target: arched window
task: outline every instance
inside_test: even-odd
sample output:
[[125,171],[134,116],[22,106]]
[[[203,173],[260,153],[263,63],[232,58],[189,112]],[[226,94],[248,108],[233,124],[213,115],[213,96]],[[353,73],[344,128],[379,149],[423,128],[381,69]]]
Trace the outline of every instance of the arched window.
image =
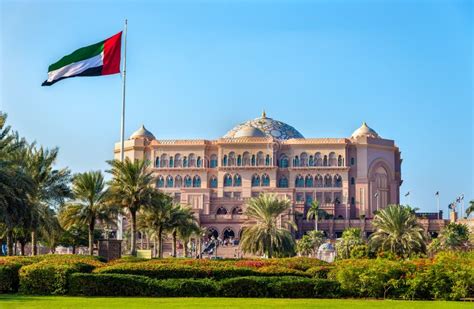
[[242,161],[242,165],[245,166],[250,166],[251,164],[250,156],[249,152],[244,152],[243,154]]
[[254,166],[256,165],[256,158],[254,154],[253,154],[251,158],[251,165]]
[[240,187],[242,183],[241,176],[239,174],[235,174],[234,177],[234,184],[232,184],[236,187]]
[[223,207],[219,207],[216,212],[216,215],[226,215],[227,213],[227,209]]
[[288,168],[288,157],[284,154],[280,156],[279,165],[282,168]]
[[298,156],[295,156],[293,160],[293,166],[295,167],[299,167],[300,165],[300,161]]
[[266,187],[270,185],[270,178],[267,174],[263,174],[262,177],[262,186],[265,186]]
[[341,176],[337,174],[337,175],[334,176],[334,186],[337,187],[342,187],[342,178]]
[[217,188],[218,184],[218,180],[216,176],[212,176],[210,180],[210,187],[213,188]]
[[183,167],[186,167],[184,168],[188,167],[188,160],[186,156],[184,156],[183,159]]
[[355,178],[353,177],[351,177],[351,185],[354,185],[355,183]]
[[170,174],[168,177],[167,175],[166,183],[166,187],[171,188],[172,188],[174,184],[173,178]]
[[169,161],[169,166],[170,168],[174,167],[174,157],[172,156],[170,156]]
[[164,180],[163,176],[160,175],[157,180],[157,187],[159,188],[163,188],[165,183]]
[[313,177],[311,175],[307,175],[305,179],[305,187],[313,187]]
[[308,165],[310,166],[314,166],[315,162],[314,164],[314,158],[311,154],[309,157],[309,160]]
[[207,235],[210,240],[212,238],[217,239],[219,235],[217,229],[216,229],[212,227],[211,226],[208,230]]
[[351,205],[355,205],[355,198],[353,197],[351,197]]
[[224,155],[223,157],[222,164],[223,166],[227,166],[228,161],[227,156],[228,155]]
[[265,160],[265,165],[268,166],[270,165],[270,155],[267,154]]
[[251,186],[254,187],[260,186],[260,179],[259,175],[253,175],[252,177]]
[[304,178],[300,175],[298,175],[295,180],[295,187],[304,187]]
[[278,186],[282,188],[287,188],[288,186],[288,179],[284,176],[282,176],[279,180]]
[[350,160],[351,165],[354,165],[355,163],[355,158],[352,157]]
[[190,155],[189,153],[188,159],[189,163],[189,167],[196,167],[196,158],[195,154],[191,153]]
[[230,239],[234,239],[235,235],[234,231],[230,228],[226,228],[223,233],[222,238],[224,240]]
[[200,176],[196,175],[195,177],[194,175],[193,182],[193,187],[197,187],[197,188],[201,187],[201,180]]
[[178,152],[178,154],[175,154],[174,159],[174,166],[180,168],[178,167],[182,167],[182,163],[181,156]]
[[224,176],[224,187],[228,187],[232,186],[232,179],[231,175],[227,174],[225,175]]
[[332,177],[328,174],[327,174],[324,179],[324,186],[327,187],[332,187]]
[[329,155],[329,166],[337,166],[337,158],[335,152],[331,152]]
[[184,182],[184,187],[191,187],[192,185],[192,180],[190,176],[188,174],[186,177],[185,175]]
[[315,166],[322,166],[323,164],[323,162],[322,157],[320,152],[317,152],[315,155]]
[[242,215],[243,213],[242,209],[240,207],[236,207],[232,209],[232,214],[235,215]]
[[237,166],[241,166],[242,164],[242,156],[239,154],[237,157]]
[[202,160],[200,156],[198,156],[197,159],[197,164],[196,162],[197,167],[202,167]]
[[160,167],[160,158],[158,157],[156,157],[155,162],[155,167]]
[[263,151],[262,153],[261,151],[257,153],[257,166],[264,166],[265,162],[264,160],[264,156]]
[[328,160],[327,155],[324,155],[323,162],[323,166],[328,166]]
[[215,168],[217,167],[217,163],[218,159],[216,154],[212,154],[210,158],[210,166],[211,168]]
[[301,153],[300,158],[300,166],[304,167],[307,166],[308,166],[308,156],[306,152],[302,152],[304,153]]
[[228,158],[228,166],[235,166],[236,164],[236,159],[235,154],[234,152],[230,152]]
[[183,184],[182,177],[178,175],[178,176],[175,177],[175,187],[180,188],[182,187],[182,182]]
[[315,176],[316,187],[322,187],[324,186],[323,181],[323,177],[319,174]]
[[339,155],[338,158],[338,166],[343,166],[343,159],[341,155]]
[[168,167],[168,158],[167,154],[162,154],[160,160],[160,166],[163,167]]

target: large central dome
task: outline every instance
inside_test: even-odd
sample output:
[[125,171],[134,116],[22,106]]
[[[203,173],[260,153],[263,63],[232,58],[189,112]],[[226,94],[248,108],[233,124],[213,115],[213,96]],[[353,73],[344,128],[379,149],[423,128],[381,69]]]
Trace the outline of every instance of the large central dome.
[[[281,140],[286,140],[294,138],[305,138],[296,129],[289,125],[280,121],[267,117],[264,111],[261,117],[245,122],[236,126],[232,130],[228,131],[224,138],[253,137],[262,137],[262,133],[266,136]],[[251,130],[252,127],[258,130]]]

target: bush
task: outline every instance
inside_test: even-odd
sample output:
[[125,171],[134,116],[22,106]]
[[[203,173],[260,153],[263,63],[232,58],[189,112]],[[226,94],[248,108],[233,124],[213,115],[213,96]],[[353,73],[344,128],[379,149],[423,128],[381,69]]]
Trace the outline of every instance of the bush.
[[64,264],[50,262],[45,260],[45,261],[22,267],[19,274],[20,282],[20,292],[27,294],[50,295],[61,295],[67,292],[68,277],[73,273],[80,272],[90,272],[95,268],[92,265],[83,263],[62,263]]
[[338,298],[342,296],[340,283],[336,281],[332,280],[322,279],[313,279],[314,285],[314,297],[319,298]]
[[270,293],[269,282],[271,281],[275,282],[278,277],[241,277],[237,278],[233,278],[222,280],[219,285],[218,295],[222,297],[270,297]]
[[306,274],[314,278],[326,279],[329,272],[333,267],[327,266],[314,266],[316,267],[309,268],[306,272]]
[[274,281],[269,281],[269,289],[271,297],[284,298],[310,298],[314,297],[314,280],[308,278],[294,277],[282,277]]
[[0,294],[5,293],[13,293],[18,291],[19,279],[19,270],[22,264],[16,263],[9,263],[4,265],[0,264]]
[[179,279],[157,280],[142,276],[122,274],[89,274],[78,273],[71,275],[69,285],[69,295],[92,296],[139,296],[148,297],[152,296],[159,297],[195,297],[214,296],[216,293],[216,286],[215,282],[209,279]]

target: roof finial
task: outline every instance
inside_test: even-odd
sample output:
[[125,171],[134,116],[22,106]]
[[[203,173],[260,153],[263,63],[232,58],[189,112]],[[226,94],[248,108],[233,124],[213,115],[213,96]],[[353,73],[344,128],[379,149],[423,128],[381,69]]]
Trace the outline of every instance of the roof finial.
[[364,120],[362,126],[367,126],[366,122]]
[[266,118],[266,113],[264,108],[262,114],[261,118]]

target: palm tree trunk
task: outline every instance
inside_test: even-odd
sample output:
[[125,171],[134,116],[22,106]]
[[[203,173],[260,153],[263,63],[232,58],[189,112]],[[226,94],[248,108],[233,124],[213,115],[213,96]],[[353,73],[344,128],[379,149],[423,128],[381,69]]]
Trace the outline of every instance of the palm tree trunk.
[[172,256],[175,257],[177,256],[177,240],[176,231],[173,231],[172,235],[173,241]]
[[12,256],[13,254],[13,232],[10,228],[7,232],[7,250],[8,250],[7,254],[8,256]]
[[184,243],[184,257],[187,258],[189,254],[188,249],[188,240],[185,240]]
[[315,231],[318,231],[318,226],[319,216],[317,215],[315,215]]
[[159,227],[158,231],[157,240],[158,254],[158,258],[162,258],[163,257],[162,246],[162,238],[163,228],[161,227]]
[[268,258],[272,258],[273,254],[273,250],[272,241],[270,237],[269,242],[269,247],[268,254]]
[[89,231],[88,229],[89,236],[88,234],[89,242],[89,255],[93,256],[94,242],[94,228],[95,222],[93,218],[89,224]]
[[35,256],[36,256],[38,252],[37,251],[37,242],[36,231],[33,227],[33,230],[31,232],[31,237],[32,251],[32,255]]
[[76,254],[76,247],[74,244],[72,247],[72,253],[73,255]]
[[136,256],[136,247],[137,243],[136,238],[137,240],[136,229],[136,211],[130,211],[132,221],[131,230],[131,254],[132,256]]
[[24,256],[25,256],[25,247],[26,243],[23,241],[21,242],[20,243],[21,255]]

